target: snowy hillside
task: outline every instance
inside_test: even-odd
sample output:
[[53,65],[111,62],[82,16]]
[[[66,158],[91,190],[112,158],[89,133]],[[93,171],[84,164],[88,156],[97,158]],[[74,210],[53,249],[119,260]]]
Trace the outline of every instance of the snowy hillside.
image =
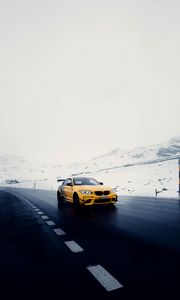
[[180,137],[172,139],[163,145],[157,145],[147,148],[143,147],[135,149],[131,151],[124,151],[121,149],[117,148],[103,155],[94,158],[84,163],[72,163],[54,164],[50,165],[30,162],[20,157],[10,156],[12,157],[2,156],[0,158],[0,181],[1,185],[8,185],[20,187],[55,189],[57,188],[57,183],[56,178],[60,177],[64,178],[71,175],[79,175],[92,176],[105,183],[117,188],[118,193],[122,195],[147,195],[154,196],[156,188],[159,191],[161,196],[169,196],[177,197],[178,181],[178,171],[177,158],[180,157]]
[[123,151],[119,148],[117,148],[106,154],[98,157],[94,158],[88,162],[88,169],[92,170],[96,170],[106,168],[112,168],[122,166],[141,164],[147,163],[153,163],[159,161],[163,161],[168,159],[175,158],[180,156],[180,137],[176,138],[174,138],[169,141],[166,145],[156,145],[149,148],[142,147],[138,148],[133,149],[135,150],[129,151]]

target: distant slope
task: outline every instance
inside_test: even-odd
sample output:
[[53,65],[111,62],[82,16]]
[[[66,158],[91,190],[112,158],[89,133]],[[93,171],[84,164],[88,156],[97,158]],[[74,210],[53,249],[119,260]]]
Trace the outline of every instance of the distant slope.
[[131,151],[124,151],[119,148],[114,149],[107,153],[100,156],[94,158],[84,163],[80,163],[76,162],[72,163],[54,164],[39,164],[28,161],[20,157],[14,156],[0,156],[0,183],[2,184],[13,182],[15,180],[22,182],[29,181],[31,182],[35,180],[38,181],[46,181],[50,180],[53,182],[58,176],[64,177],[69,176],[73,174],[75,175],[84,174],[89,175],[94,172],[114,169],[126,167],[158,163],[158,162],[171,160],[176,159],[180,156],[180,137],[175,137],[177,138],[173,138],[166,143],[162,145],[161,144],[148,147],[144,147],[136,148]]
[[169,160],[176,159],[180,156],[180,137],[177,137],[170,140],[164,145],[155,145],[148,148],[143,147],[137,148],[131,151],[122,151],[119,147],[103,155],[94,158],[88,161],[84,170],[92,172],[96,170],[108,170],[116,168],[132,166],[133,165],[149,164],[156,163]]

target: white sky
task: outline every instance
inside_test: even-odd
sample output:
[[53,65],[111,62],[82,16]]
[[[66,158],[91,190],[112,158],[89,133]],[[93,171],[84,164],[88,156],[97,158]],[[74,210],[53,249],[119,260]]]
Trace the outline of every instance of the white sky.
[[16,154],[43,161],[79,161],[86,160],[111,150],[116,147],[126,149],[163,142],[172,137],[180,135],[180,0],[39,0],[1,0],[0,6],[0,153]]

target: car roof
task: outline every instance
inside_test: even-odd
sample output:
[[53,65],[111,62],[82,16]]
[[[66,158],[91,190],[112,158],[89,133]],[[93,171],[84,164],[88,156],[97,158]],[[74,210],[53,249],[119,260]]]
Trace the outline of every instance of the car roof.
[[93,177],[79,176],[73,176],[69,178],[76,179],[95,179]]
[[97,180],[92,177],[82,176],[70,176],[66,178],[58,178],[59,183],[61,180],[63,182],[69,179],[75,179],[79,180],[86,179],[92,179]]

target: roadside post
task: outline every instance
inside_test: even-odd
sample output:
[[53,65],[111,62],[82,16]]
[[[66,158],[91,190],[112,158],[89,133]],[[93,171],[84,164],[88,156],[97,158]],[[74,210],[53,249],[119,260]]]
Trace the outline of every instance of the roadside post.
[[157,198],[158,193],[160,193],[164,190],[159,190],[159,191],[156,189],[155,190],[155,194]]
[[157,196],[158,192],[156,188],[155,190],[155,194],[157,198]]
[[178,195],[180,198],[180,158],[179,157],[178,162],[179,176],[179,186]]
[[34,189],[36,189],[36,180],[34,180]]

